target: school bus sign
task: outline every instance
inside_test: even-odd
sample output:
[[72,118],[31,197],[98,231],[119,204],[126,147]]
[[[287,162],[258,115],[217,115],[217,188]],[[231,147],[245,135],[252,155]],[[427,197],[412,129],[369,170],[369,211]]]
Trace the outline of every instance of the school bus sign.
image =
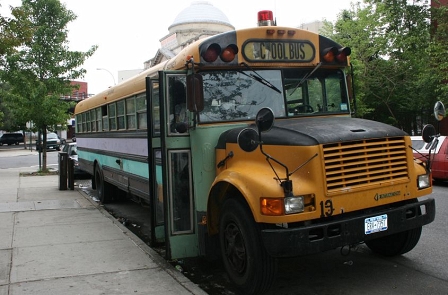
[[243,44],[243,54],[246,60],[254,62],[260,61],[269,62],[303,62],[301,63],[311,62],[315,57],[315,47],[309,41],[299,40],[290,40],[286,41],[282,40],[249,40]]

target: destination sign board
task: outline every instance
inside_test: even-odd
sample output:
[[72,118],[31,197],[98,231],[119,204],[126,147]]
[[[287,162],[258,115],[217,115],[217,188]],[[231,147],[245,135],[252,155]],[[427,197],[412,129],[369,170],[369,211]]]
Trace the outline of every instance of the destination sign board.
[[243,44],[243,54],[245,59],[249,61],[256,62],[311,62],[315,57],[315,50],[314,46],[311,42],[304,40],[249,40]]

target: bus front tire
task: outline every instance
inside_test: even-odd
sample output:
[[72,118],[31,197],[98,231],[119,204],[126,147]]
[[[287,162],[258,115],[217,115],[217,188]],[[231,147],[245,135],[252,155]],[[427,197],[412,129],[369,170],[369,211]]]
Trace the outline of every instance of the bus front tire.
[[366,246],[375,253],[385,256],[389,256],[390,257],[399,255],[404,254],[412,250],[417,244],[420,238],[422,230],[422,226],[417,228],[413,229],[383,237],[368,241],[365,241]]
[[98,167],[96,167],[95,172],[95,180],[97,197],[101,203],[105,204],[110,202],[111,200],[111,195],[112,191],[111,189],[111,185],[106,182],[105,183],[104,176],[102,170]]
[[255,222],[249,209],[241,202],[234,199],[230,199],[225,202],[220,219],[220,247],[224,266],[229,277],[234,284],[246,294],[259,294],[268,290],[274,281],[277,268],[277,260],[267,254],[261,241],[260,232],[260,227]]

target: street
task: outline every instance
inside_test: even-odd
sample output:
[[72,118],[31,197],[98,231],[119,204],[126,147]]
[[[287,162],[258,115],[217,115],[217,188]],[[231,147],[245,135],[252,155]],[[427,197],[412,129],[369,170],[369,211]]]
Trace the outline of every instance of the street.
[[[39,168],[39,160],[38,153],[35,149],[35,146],[32,147],[32,150],[26,149],[25,151],[23,143],[19,145],[6,145],[0,146],[0,169],[14,168],[27,167],[36,167],[36,172]],[[52,168],[57,169],[58,165],[58,151],[49,150],[47,153],[47,162],[48,168]],[[22,150],[21,156],[6,157],[2,156],[2,152],[15,151]]]
[[[448,212],[448,182],[435,184],[431,197],[435,199],[437,211],[435,221],[424,227],[419,244],[410,252],[398,257],[386,258],[374,254],[363,244],[351,248],[337,249],[320,254],[290,259],[280,260],[277,280],[268,295],[281,294],[302,294],[306,295],[315,294],[380,294],[391,295],[401,294],[405,295],[422,294],[448,294],[448,256],[446,252],[448,240],[447,236]],[[199,259],[186,259],[170,262],[174,265],[179,265],[185,275],[209,294],[219,295],[224,294],[229,295],[237,293],[229,283],[221,263],[209,262]],[[129,201],[122,200],[116,203],[105,206],[109,212],[145,241],[149,236],[149,209]],[[0,151],[0,169],[5,169],[13,167],[38,167],[38,158],[37,153],[33,152],[28,155],[5,157],[1,155],[3,150],[24,147],[1,146]],[[47,164],[57,169],[58,153],[52,151],[47,153]],[[93,195],[90,185],[90,180],[77,180],[78,185],[89,195]]]

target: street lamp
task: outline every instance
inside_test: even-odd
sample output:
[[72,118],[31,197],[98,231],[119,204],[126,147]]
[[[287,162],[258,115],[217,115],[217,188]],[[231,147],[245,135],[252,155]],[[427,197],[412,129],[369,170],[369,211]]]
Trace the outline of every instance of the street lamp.
[[108,70],[104,68],[97,68],[97,70],[103,70],[107,72],[112,76],[114,83],[114,85],[116,85],[115,78],[113,74]]

